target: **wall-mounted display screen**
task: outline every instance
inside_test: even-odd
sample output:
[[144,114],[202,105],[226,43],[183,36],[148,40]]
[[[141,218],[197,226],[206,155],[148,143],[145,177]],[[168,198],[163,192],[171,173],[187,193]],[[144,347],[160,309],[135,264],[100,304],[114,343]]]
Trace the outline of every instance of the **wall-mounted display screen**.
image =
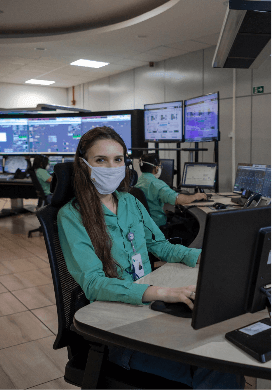
[[[82,135],[91,129],[97,127],[105,126],[110,127],[116,131],[120,135],[124,141],[128,149],[132,148],[131,142],[132,144],[131,129],[131,114],[126,114],[122,115],[106,115],[102,116],[82,117]],[[127,152],[131,153],[131,149]]]
[[93,112],[87,116],[86,113],[72,115],[66,114],[49,114],[43,115],[19,114],[16,118],[5,115],[0,116],[0,155],[19,154],[51,154],[49,153],[65,155],[75,154],[81,136],[94,127],[108,126],[115,130],[122,138],[127,146],[128,152],[136,158],[141,156],[141,150],[132,150],[132,148],[142,148],[147,146],[144,141],[144,110],[121,110],[119,111],[111,111]]
[[27,119],[21,118],[0,118],[0,153],[6,153],[10,154],[15,153],[17,154],[28,153],[28,123]]
[[75,153],[81,134],[81,117],[58,117],[50,118],[32,118],[28,119],[29,129],[29,149],[30,153],[44,153],[48,152],[65,153]]
[[145,139],[146,142],[182,142],[183,112],[183,105],[182,101],[174,101],[176,102],[171,102],[152,104],[148,104],[144,106],[144,117]]
[[219,94],[218,92],[190,99],[184,101],[184,142],[207,142],[217,140],[219,139]]

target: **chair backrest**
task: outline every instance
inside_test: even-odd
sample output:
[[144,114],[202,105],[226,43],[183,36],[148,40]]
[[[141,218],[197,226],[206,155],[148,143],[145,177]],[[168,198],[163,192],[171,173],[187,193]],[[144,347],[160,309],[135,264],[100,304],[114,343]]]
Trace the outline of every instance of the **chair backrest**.
[[54,285],[56,302],[58,315],[58,333],[53,348],[56,349],[71,345],[71,339],[74,338],[74,332],[71,332],[70,327],[73,321],[73,318],[76,311],[89,303],[82,289],[69,273],[66,264],[60,244],[58,235],[57,220],[57,215],[61,207],[74,197],[72,185],[72,163],[63,163],[61,164],[56,164],[54,168],[54,179],[50,190],[55,189],[52,199],[51,204],[41,209],[37,212],[37,216],[41,224],[50,264],[53,281]]
[[150,215],[150,212],[148,204],[144,193],[140,188],[132,187],[129,189],[129,193],[131,194],[141,202],[144,206]]
[[44,201],[46,201],[46,196],[42,187],[36,175],[35,170],[31,169],[29,169],[28,172],[30,176],[38,198]]

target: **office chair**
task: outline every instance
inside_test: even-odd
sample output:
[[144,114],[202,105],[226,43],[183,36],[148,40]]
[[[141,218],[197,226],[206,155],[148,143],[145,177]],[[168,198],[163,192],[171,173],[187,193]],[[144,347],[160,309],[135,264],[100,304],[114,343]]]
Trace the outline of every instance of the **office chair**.
[[191,388],[178,382],[170,381],[152,374],[144,373],[137,370],[127,370],[117,365],[106,360],[107,349],[99,340],[95,339],[91,342],[86,340],[74,331],[73,322],[73,318],[76,311],[89,303],[82,289],[72,277],[68,271],[59,241],[57,225],[57,214],[61,207],[74,197],[72,180],[73,170],[73,163],[69,162],[55,165],[51,188],[53,195],[51,204],[38,210],[37,216],[41,224],[50,264],[55,293],[58,317],[58,332],[52,348],[57,349],[67,347],[68,353],[68,361],[65,368],[64,378],[66,382],[85,389],[98,388],[162,388]]
[[[37,195],[38,196],[38,200],[37,209],[43,207],[48,204],[44,191],[37,177],[35,172],[32,168],[28,168],[27,173],[29,173],[30,176]],[[32,233],[37,232],[43,233],[42,232],[42,230],[41,225],[40,227],[29,231],[28,234],[28,238],[31,237]]]

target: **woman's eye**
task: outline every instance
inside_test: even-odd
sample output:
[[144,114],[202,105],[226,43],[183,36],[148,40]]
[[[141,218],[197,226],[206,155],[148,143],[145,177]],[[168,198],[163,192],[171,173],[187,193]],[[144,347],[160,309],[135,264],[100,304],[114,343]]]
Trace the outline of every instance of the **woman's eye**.
[[123,158],[116,158],[115,161],[118,162],[123,162]]
[[96,160],[97,163],[101,163],[105,161],[103,158],[100,158]]

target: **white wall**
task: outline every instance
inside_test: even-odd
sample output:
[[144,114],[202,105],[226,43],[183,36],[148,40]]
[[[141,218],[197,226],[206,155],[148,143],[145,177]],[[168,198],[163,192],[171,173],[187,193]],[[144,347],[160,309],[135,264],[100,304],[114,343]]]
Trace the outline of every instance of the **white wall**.
[[[171,101],[178,99],[186,99],[213,92],[219,91],[220,99],[220,124],[221,140],[219,144],[219,191],[231,191],[233,186],[232,179],[232,141],[229,135],[232,131],[233,95],[233,69],[214,69],[211,65],[215,47],[211,47],[206,49],[193,52],[156,63],[154,69],[147,66],[138,68],[92,82],[84,84],[81,88],[76,87],[76,100],[80,103],[82,108],[89,109],[95,111],[144,108],[144,104]],[[258,70],[251,70],[237,69],[236,84],[236,148],[235,157],[236,163],[257,163],[270,164],[271,156],[270,139],[271,115],[270,111],[271,91],[271,78],[270,59],[262,64]],[[205,143],[198,146],[208,148],[208,152],[200,152],[200,161],[213,161],[213,143]],[[253,95],[253,86],[264,86],[264,95]],[[161,158],[175,158],[175,152],[161,152],[160,153]],[[181,169],[185,161],[189,161],[188,151],[181,154]],[[161,147],[173,147],[173,144],[161,144]],[[191,147],[187,143],[181,147]],[[71,96],[71,88],[68,95]]]
[[41,86],[23,85],[7,83],[0,83],[0,108],[19,108],[36,107],[37,104],[42,103],[60,105],[67,106],[68,104],[67,98],[68,98],[68,88],[60,88]]

